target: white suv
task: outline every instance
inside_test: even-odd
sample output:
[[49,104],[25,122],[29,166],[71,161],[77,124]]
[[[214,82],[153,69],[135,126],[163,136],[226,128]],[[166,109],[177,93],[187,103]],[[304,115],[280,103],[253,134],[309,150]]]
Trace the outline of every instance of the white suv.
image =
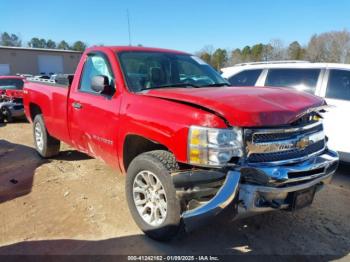
[[221,69],[223,76],[234,86],[264,86],[281,87],[294,88],[300,91],[304,91],[319,96],[324,97],[329,105],[334,105],[328,111],[324,121],[325,131],[329,138],[329,145],[340,153],[341,161],[350,162],[350,69],[350,65],[346,64],[316,63],[312,63],[305,61],[275,61],[273,62],[267,62],[245,63]]

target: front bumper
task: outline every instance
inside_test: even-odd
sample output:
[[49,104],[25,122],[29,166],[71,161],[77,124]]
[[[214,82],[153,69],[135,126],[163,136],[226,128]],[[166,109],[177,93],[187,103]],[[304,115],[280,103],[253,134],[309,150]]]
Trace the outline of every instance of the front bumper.
[[287,199],[289,193],[294,192],[315,186],[318,191],[323,185],[329,183],[338,166],[339,158],[337,153],[328,149],[320,155],[311,158],[305,161],[288,165],[275,166],[265,165],[249,165],[233,168],[227,172],[225,180],[223,184],[214,197],[202,205],[193,209],[183,212],[182,217],[187,231],[190,231],[206,223],[230,205],[234,206],[235,218],[240,218],[279,209],[287,209],[289,206]]

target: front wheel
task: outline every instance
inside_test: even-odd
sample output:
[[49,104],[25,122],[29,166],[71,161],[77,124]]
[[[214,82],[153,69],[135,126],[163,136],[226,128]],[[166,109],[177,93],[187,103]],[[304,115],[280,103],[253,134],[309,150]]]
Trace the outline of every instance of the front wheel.
[[161,150],[157,150],[144,153],[136,157],[131,163],[127,171],[126,186],[126,195],[129,208],[132,215],[139,228],[150,237],[157,240],[169,240],[178,234],[182,228],[181,219],[181,212],[180,203],[176,196],[176,192],[171,177],[171,172],[178,169],[177,163],[173,155],[169,152]]

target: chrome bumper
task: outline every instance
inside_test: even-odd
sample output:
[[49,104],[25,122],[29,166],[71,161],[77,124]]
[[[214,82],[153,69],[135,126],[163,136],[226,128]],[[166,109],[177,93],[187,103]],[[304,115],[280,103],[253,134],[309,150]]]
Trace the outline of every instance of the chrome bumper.
[[[337,153],[333,151],[328,150],[322,154],[305,161],[291,165],[274,166],[264,165],[245,166],[234,168],[228,172],[225,181],[214,197],[203,205],[191,210],[185,211],[182,216],[187,232],[206,223],[231,204],[236,207],[235,218],[239,218],[279,209],[284,209],[288,208],[287,197],[289,193],[309,188],[316,185],[318,190],[325,184],[329,183],[338,166],[339,158]],[[254,174],[256,180],[253,184]]]

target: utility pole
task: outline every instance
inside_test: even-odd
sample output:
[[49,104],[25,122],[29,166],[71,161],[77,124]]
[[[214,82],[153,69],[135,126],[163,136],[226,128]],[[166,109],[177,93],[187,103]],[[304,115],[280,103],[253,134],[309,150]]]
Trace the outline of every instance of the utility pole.
[[130,23],[129,11],[127,8],[127,15],[128,29],[129,42],[129,46],[133,45],[132,44],[131,40],[131,36]]

